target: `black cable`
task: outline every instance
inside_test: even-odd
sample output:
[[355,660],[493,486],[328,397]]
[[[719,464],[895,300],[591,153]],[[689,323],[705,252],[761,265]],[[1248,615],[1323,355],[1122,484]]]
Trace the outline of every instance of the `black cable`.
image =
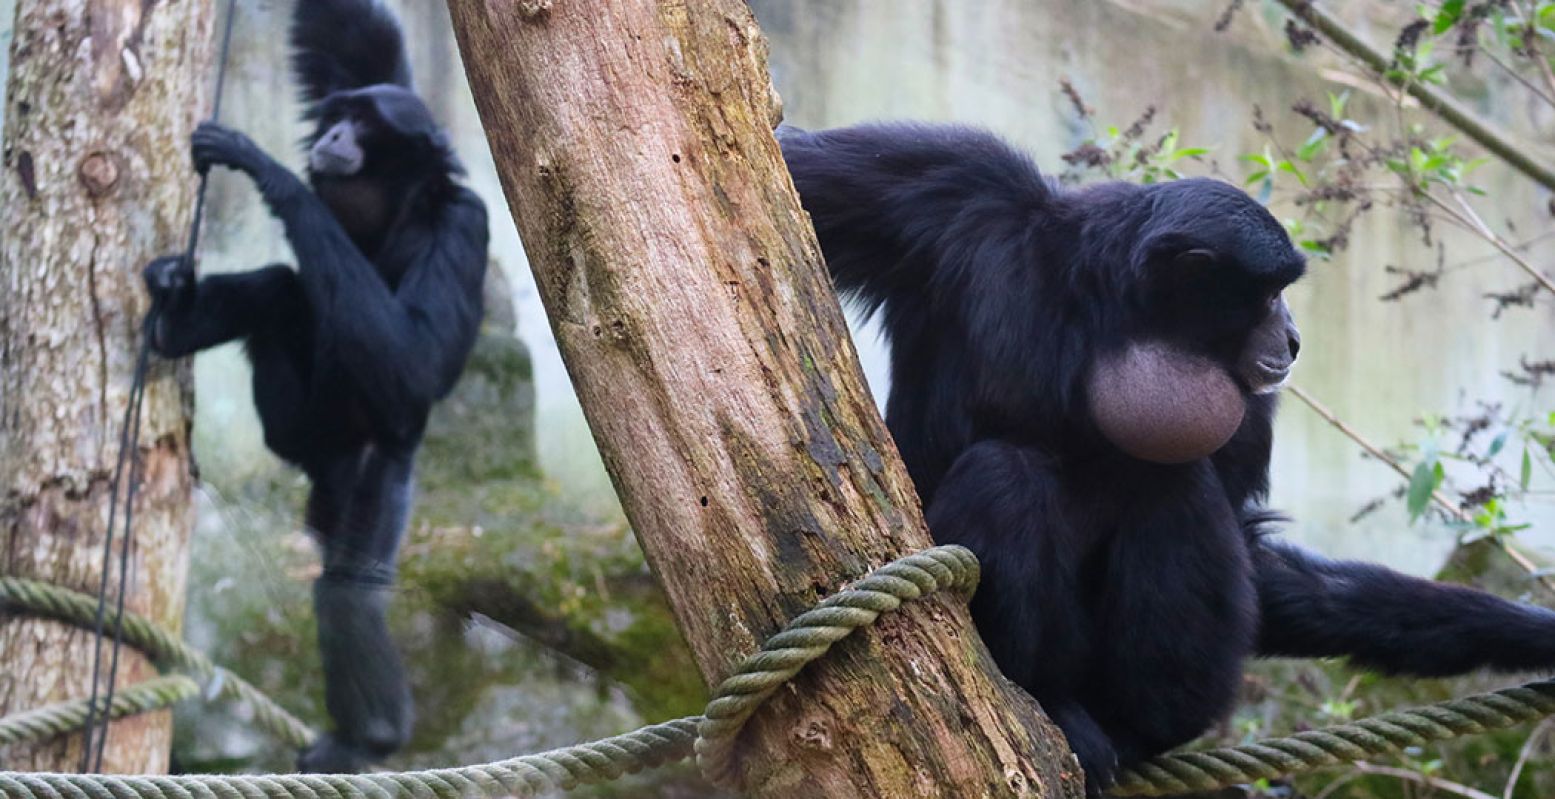
[[[79,770],[83,773],[91,772],[93,761],[93,749],[103,638],[104,617],[106,612],[109,576],[111,572],[112,545],[115,533],[117,512],[119,507],[118,495],[125,461],[130,452],[129,441],[132,421],[143,389],[147,347],[143,336],[123,421],[115,470],[110,485],[110,509],[104,544],[98,599],[93,627],[94,641],[91,700],[88,704],[85,726],[86,736]],[[120,594],[122,598],[123,587],[121,583]],[[104,717],[108,716],[105,705]]]
[[[129,401],[131,409],[129,450],[131,454],[129,479],[125,487],[124,526],[121,540],[116,613],[114,620],[114,631],[107,685],[93,771],[101,772],[110,720],[107,709],[112,707],[123,637],[123,622],[128,582],[135,501],[141,483],[142,471],[142,460],[132,454],[138,454],[141,428],[141,415],[144,402],[146,377],[149,357],[149,339],[143,329],[137,362],[132,383],[132,393]],[[99,601],[99,607],[106,603]]]
[[[134,503],[141,481],[141,461],[131,456],[139,449],[141,419],[150,351],[147,326],[143,324],[140,333],[140,344],[123,423],[114,473],[110,486],[110,509],[103,550],[98,598],[93,628],[94,640],[91,699],[87,707],[84,744],[80,766],[80,772],[101,771],[110,722],[108,708],[112,705],[123,638],[123,624],[129,567]],[[111,659],[101,717],[97,714],[102,650],[115,525],[119,503],[119,489],[127,457],[131,463],[129,482],[125,485],[124,526],[120,549],[119,575]],[[218,120],[230,56],[237,0],[228,0],[225,24],[221,45],[211,119]],[[203,222],[209,172],[201,172],[185,256],[193,264]]]

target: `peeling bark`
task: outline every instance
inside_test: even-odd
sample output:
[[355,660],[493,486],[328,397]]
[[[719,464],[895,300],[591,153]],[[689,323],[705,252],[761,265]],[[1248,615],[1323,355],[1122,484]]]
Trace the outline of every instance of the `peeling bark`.
[[[182,248],[195,186],[187,154],[187,137],[209,102],[212,13],[210,0],[19,0],[11,48],[0,192],[0,426],[0,571],[95,594],[110,501],[109,486],[138,345],[137,328],[146,306],[138,269],[153,256]],[[192,480],[188,433],[191,401],[187,368],[156,362],[149,378],[138,457],[143,475],[135,512],[127,607],[176,629],[182,618]],[[91,631],[23,617],[0,617],[0,715],[90,694]],[[168,712],[118,721],[109,732],[106,771],[165,773],[171,729]],[[0,762],[17,769],[70,771],[79,765],[81,735],[0,750]],[[148,661],[126,649],[118,677],[123,686],[155,675]]]
[[[766,44],[749,10],[738,0],[627,0],[531,3],[508,0],[449,0],[467,71],[550,320],[615,486],[707,682],[712,685],[783,623],[869,568],[930,543],[913,488],[867,390],[807,218],[802,212],[771,132],[779,113],[766,68]],[[1026,695],[1000,677],[958,599],[920,602],[843,643],[798,678],[754,718],[742,744],[745,789],[754,797],[1079,796],[1081,776],[1061,736]]]

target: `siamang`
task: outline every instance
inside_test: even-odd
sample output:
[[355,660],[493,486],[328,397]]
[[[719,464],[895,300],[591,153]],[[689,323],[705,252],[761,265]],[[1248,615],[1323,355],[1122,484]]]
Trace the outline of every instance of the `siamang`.
[[323,549],[323,570],[313,589],[328,708],[337,729],[300,754],[298,768],[308,772],[355,772],[401,747],[410,733],[411,703],[406,675],[390,638],[385,616],[411,500],[413,463],[432,405],[451,391],[477,338],[488,243],[487,215],[481,199],[455,181],[463,169],[425,104],[412,92],[402,33],[394,16],[375,0],[297,0],[292,23],[293,66],[313,132],[307,141],[309,186],[240,133],[207,123],[191,137],[196,169],[225,166],[249,175],[271,211],[282,222],[299,267],[281,265],[196,279],[191,262],[176,256],[154,260],[143,272],[153,301],[147,328],[156,353],[180,357],[241,338],[253,367],[253,392],[267,447],[311,478],[305,522]]
[[986,132],[955,126],[880,124],[817,132],[779,128],[782,150],[838,289],[880,314],[892,350],[887,419],[939,542],[964,544],[980,557],[984,577],[971,606],[979,631],[1005,675],[1034,695],[1067,736],[1096,793],[1121,769],[1193,739],[1230,711],[1249,655],[1340,657],[1387,672],[1437,676],[1477,669],[1528,670],[1555,666],[1555,613],[1473,590],[1416,579],[1373,565],[1322,559],[1270,536],[1276,518],[1265,507],[1276,393],[1297,355],[1300,340],[1281,294],[1305,269],[1279,222],[1243,192],[1215,180],[1187,179],[1146,187],[1113,182],[1070,190],[1045,179],[1028,158]]

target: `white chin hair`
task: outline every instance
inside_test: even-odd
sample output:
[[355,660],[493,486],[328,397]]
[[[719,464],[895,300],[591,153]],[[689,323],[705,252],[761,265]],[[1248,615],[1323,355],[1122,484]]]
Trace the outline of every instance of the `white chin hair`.
[[1255,389],[1252,393],[1255,395],[1265,395],[1275,393],[1281,390],[1289,383],[1290,378],[1289,375],[1276,382]]

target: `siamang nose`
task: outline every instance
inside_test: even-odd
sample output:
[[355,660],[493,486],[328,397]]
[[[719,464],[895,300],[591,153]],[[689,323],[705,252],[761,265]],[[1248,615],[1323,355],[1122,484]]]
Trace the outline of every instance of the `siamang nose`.
[[1289,352],[1292,360],[1295,360],[1299,352],[1301,345],[1301,341],[1299,332],[1295,327],[1290,327],[1287,332]]

